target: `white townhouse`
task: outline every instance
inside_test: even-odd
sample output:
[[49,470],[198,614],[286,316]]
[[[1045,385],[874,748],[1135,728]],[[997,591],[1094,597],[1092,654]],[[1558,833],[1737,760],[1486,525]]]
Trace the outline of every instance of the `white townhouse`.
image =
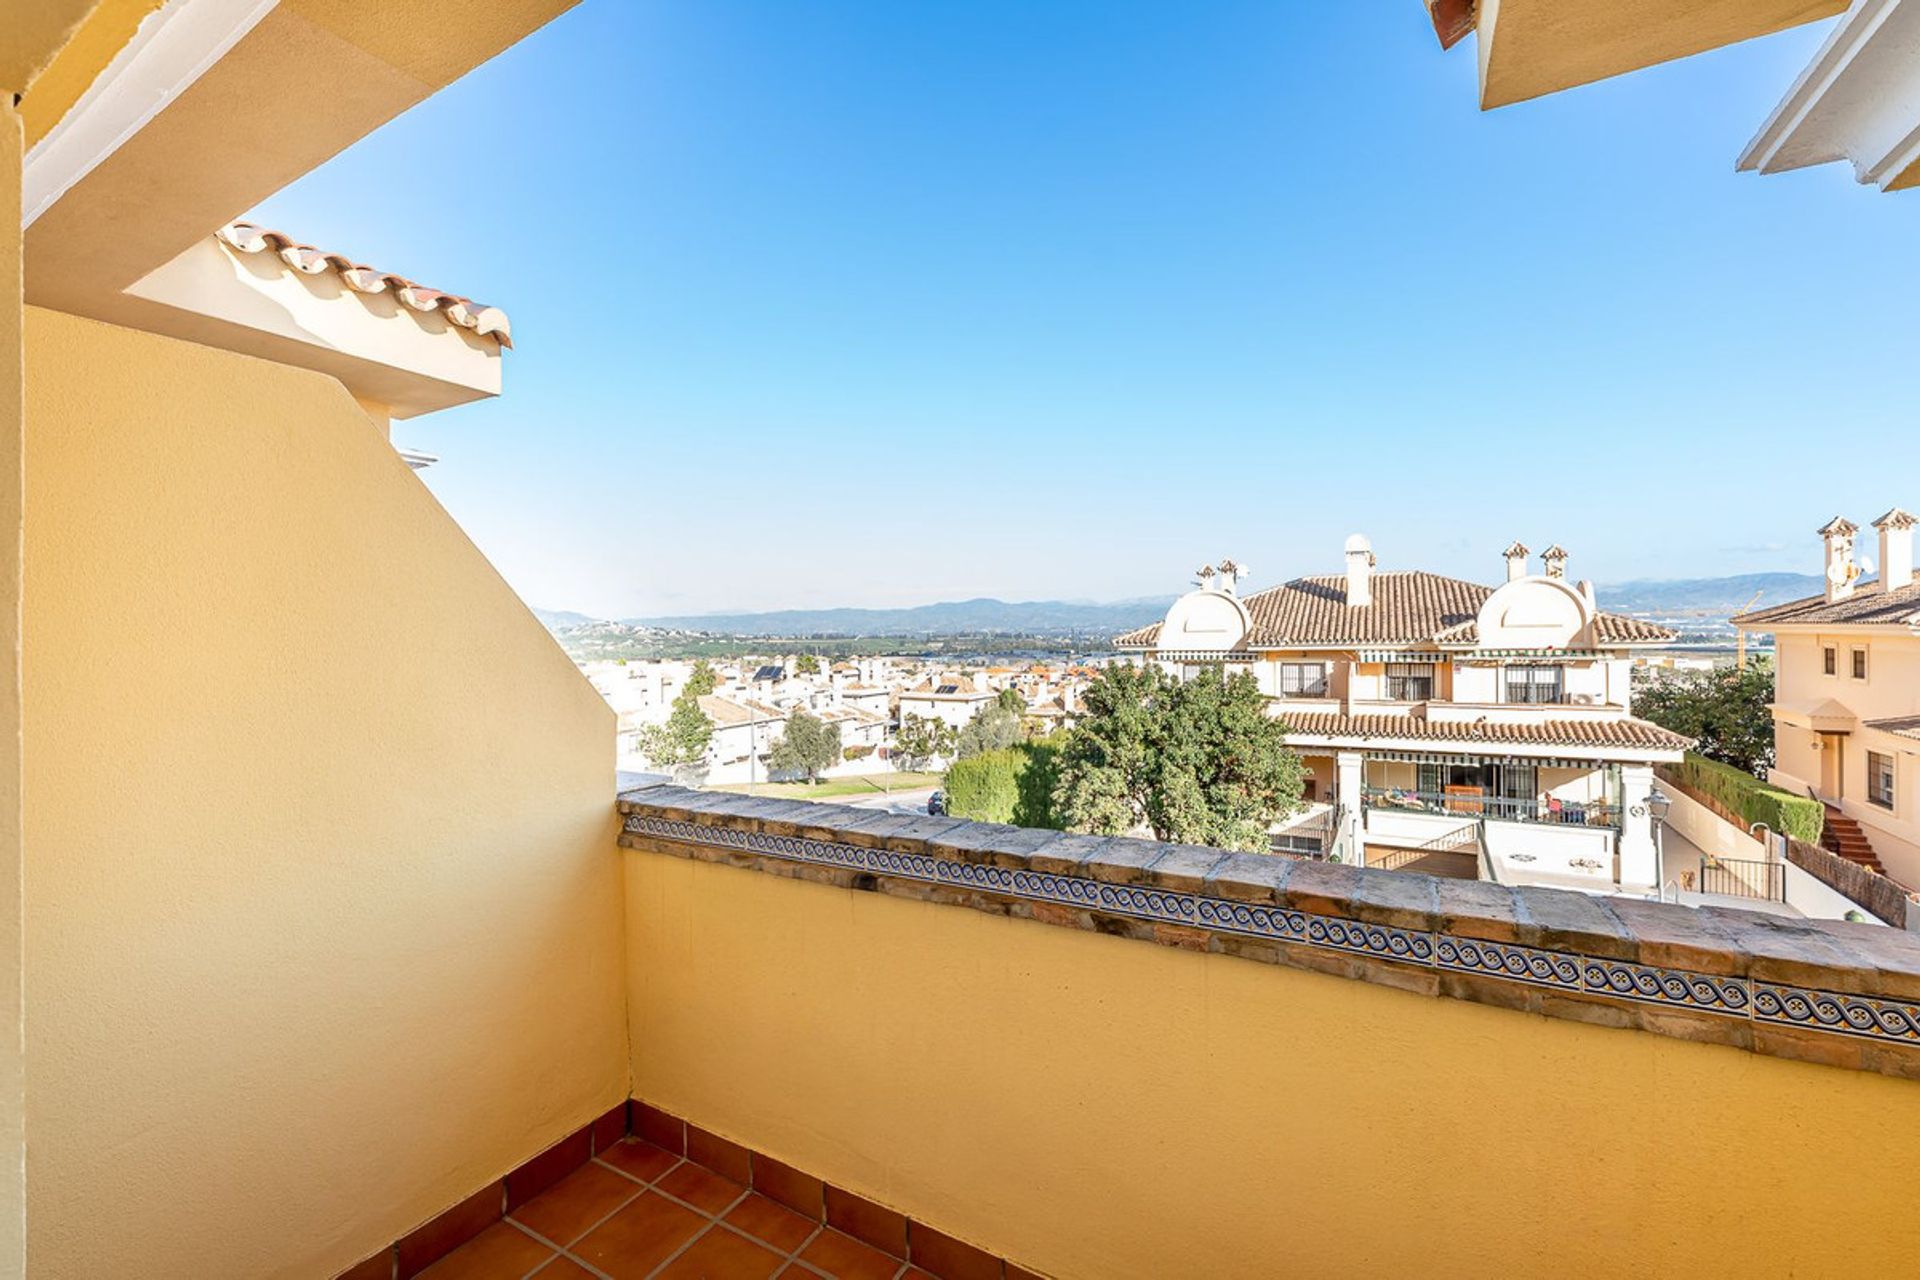
[[1566,580],[1566,552],[1550,547],[1537,574],[1528,570],[1528,549],[1515,542],[1505,553],[1506,580],[1497,588],[1421,571],[1379,571],[1368,539],[1357,534],[1345,543],[1345,573],[1301,578],[1243,597],[1237,587],[1245,569],[1229,561],[1200,570],[1198,588],[1177,599],[1162,622],[1119,637],[1115,645],[1185,678],[1212,664],[1253,672],[1310,773],[1308,791],[1328,850],[1357,863],[1610,892],[1655,893],[1661,880],[1647,798],[1654,790],[1654,765],[1680,760],[1690,740],[1631,716],[1631,669],[1637,652],[1678,638],[1666,628],[1598,609],[1590,583]]
[[1908,885],[1920,885],[1920,583],[1914,576],[1914,516],[1895,507],[1872,524],[1878,535],[1878,577],[1869,580],[1854,550],[1859,527],[1840,517],[1821,528],[1827,584],[1824,594],[1734,617],[1740,631],[1775,636],[1776,688],[1772,710],[1777,758],[1769,780],[1787,790],[1815,797],[1827,805],[1828,847]]
[[982,707],[994,700],[996,693],[969,675],[955,672],[933,674],[900,694],[898,708],[900,721],[903,725],[909,715],[924,719],[942,721],[957,730],[969,723]]

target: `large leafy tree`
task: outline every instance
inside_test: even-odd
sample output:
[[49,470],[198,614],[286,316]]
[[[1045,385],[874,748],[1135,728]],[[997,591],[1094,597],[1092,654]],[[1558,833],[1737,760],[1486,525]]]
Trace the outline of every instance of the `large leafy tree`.
[[685,698],[689,697],[696,698],[714,693],[717,687],[718,677],[710,662],[705,657],[696,661],[690,673],[681,697]]
[[769,757],[770,766],[776,771],[801,773],[809,783],[817,782],[821,773],[841,759],[842,752],[840,725],[824,723],[820,718],[797,708],[788,717],[782,737],[773,744]]
[[958,733],[956,744],[957,758],[964,759],[987,751],[1006,750],[1025,739],[1022,712],[1024,705],[1016,691],[1013,698],[1019,705],[1010,708],[1004,700],[1004,691],[1000,699],[985,704]]
[[935,758],[951,759],[955,756],[957,735],[951,726],[940,720],[922,717],[908,713],[896,733],[892,749],[893,758],[909,770],[916,771],[926,769]]
[[713,722],[700,707],[692,680],[677,698],[665,724],[647,726],[638,733],[640,750],[654,767],[673,768],[700,763],[704,758],[713,734]]
[[818,674],[820,670],[820,662],[818,656],[811,654],[802,654],[796,658],[794,669],[797,674],[808,675]]
[[1177,681],[1155,667],[1114,667],[1087,687],[1085,713],[1061,750],[1054,806],[1072,830],[1116,835],[1145,824],[1158,839],[1253,851],[1266,851],[1268,825],[1298,807],[1304,778],[1298,757],[1286,746],[1284,726],[1266,714],[1267,701],[1249,672],[1227,677],[1219,666],[1210,666],[1190,681]]
[[1698,740],[1698,753],[1764,779],[1776,756],[1770,704],[1774,697],[1775,677],[1771,661],[1762,657],[1742,668],[1728,665],[1701,672],[1652,673],[1634,691],[1634,713],[1643,719]]

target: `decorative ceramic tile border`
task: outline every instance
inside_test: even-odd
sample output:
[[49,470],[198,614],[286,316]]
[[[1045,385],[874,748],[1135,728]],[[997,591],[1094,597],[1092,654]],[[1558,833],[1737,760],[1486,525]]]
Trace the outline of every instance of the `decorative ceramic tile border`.
[[[1143,922],[1105,928],[1184,946],[1198,946],[1479,1002],[1920,1078],[1920,941],[1900,931],[1609,899],[1547,889],[1521,889],[1123,839],[1106,840],[947,820],[893,817],[866,810],[656,788],[623,796],[623,844],[821,878],[853,888],[932,898],[1091,929],[1102,919]],[[1274,944],[1250,953],[1235,937]]]

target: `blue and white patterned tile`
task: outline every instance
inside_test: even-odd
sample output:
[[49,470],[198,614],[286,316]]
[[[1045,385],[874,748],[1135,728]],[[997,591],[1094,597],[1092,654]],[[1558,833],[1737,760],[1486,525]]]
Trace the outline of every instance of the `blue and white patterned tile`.
[[1758,982],[1753,991],[1753,1013],[1757,1020],[1853,1035],[1900,1044],[1920,1044],[1920,1004]]
[[1489,975],[1537,985],[1576,991],[1581,990],[1581,962],[1577,956],[1511,944],[1439,934],[1435,940],[1435,963],[1440,967],[1456,971]]
[[1638,965],[1622,961],[1584,957],[1581,961],[1584,990],[1590,993],[1660,1005],[1747,1017],[1752,1004],[1746,979]]

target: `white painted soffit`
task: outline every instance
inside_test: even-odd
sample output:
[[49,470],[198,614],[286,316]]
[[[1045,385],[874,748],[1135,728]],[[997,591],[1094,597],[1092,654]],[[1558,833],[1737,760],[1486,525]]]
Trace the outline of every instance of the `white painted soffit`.
[[1775,173],[1841,160],[1851,161],[1859,181],[1888,190],[1920,160],[1920,0],[1855,0],[1810,63],[1738,159],[1739,170]]
[[170,0],[144,20],[130,40],[68,112],[27,152],[22,169],[22,226],[29,226],[207,71],[276,6],[279,0]]

